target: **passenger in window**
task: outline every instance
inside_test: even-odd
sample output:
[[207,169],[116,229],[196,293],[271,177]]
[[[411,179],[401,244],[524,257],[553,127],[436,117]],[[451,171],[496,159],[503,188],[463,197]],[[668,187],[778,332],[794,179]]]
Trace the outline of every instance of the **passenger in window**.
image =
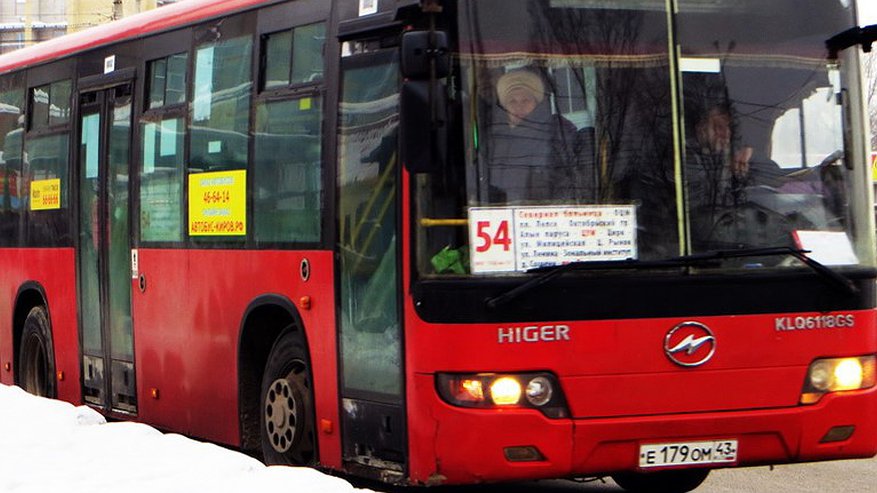
[[486,158],[489,187],[489,203],[518,203],[548,201],[589,202],[593,194],[590,177],[594,174],[579,157],[587,154],[574,124],[558,113],[552,112],[546,93],[546,85],[541,75],[529,70],[516,70],[503,75],[496,81],[496,96],[500,107],[490,118],[487,138],[482,144],[482,156]]

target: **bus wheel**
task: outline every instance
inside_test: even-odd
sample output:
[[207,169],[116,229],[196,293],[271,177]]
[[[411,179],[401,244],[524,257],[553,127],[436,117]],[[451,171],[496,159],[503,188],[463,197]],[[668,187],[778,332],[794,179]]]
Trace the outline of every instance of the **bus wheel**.
[[262,405],[261,418],[261,446],[265,462],[271,464],[314,465],[316,458],[315,416],[313,401],[313,389],[307,352],[301,339],[291,332],[287,332],[278,339],[272,349],[263,375],[260,401]]
[[28,392],[35,395],[52,398],[56,397],[55,367],[51,331],[47,313],[45,307],[37,306],[30,311],[24,323],[19,354],[18,375],[19,385]]
[[644,473],[636,473],[632,472],[620,473],[611,476],[614,481],[627,492],[636,493],[684,493],[694,490],[705,480],[709,473],[709,469],[684,469]]

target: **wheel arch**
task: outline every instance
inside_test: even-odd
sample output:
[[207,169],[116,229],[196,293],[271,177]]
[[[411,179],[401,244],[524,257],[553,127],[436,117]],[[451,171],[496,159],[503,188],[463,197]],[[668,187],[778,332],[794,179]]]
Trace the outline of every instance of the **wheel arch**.
[[[19,358],[21,342],[21,338],[24,327],[25,320],[32,309],[37,306],[41,306],[45,307],[48,320],[51,329],[51,315],[45,290],[41,284],[35,281],[29,281],[22,284],[19,288],[15,298],[13,314],[13,354],[12,354],[14,377],[16,384],[18,384],[19,376]],[[52,345],[54,348],[54,333],[53,329],[50,333],[52,340]],[[55,355],[53,350],[53,360]],[[53,365],[57,362],[53,361]]]
[[285,296],[276,294],[267,294],[256,298],[248,306],[243,316],[238,339],[238,401],[240,432],[240,447],[247,452],[260,451],[260,408],[259,403],[262,375],[266,366],[270,351],[279,337],[289,331],[296,332],[310,353],[305,328],[298,310],[293,302]]

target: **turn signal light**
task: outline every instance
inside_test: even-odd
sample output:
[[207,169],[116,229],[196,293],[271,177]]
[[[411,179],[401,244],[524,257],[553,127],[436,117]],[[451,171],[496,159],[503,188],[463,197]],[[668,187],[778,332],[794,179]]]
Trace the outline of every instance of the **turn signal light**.
[[504,449],[504,454],[507,461],[514,462],[524,462],[543,461],[545,458],[536,446],[520,446],[518,447],[508,447]]
[[801,404],[813,404],[819,401],[823,395],[828,393],[863,389],[873,387],[877,378],[877,357],[873,355],[860,357],[820,359],[813,362],[808,369],[800,400]]
[[855,426],[849,425],[844,426],[836,426],[832,428],[824,435],[820,441],[820,443],[830,443],[844,441],[850,438],[853,434],[855,430]]

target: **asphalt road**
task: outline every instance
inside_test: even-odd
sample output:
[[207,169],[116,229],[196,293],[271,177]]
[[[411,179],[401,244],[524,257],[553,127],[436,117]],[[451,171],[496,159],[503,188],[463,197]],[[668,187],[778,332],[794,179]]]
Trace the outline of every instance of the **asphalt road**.
[[[877,493],[877,458],[863,460],[838,461],[777,466],[772,470],[768,467],[715,470],[694,493]],[[624,491],[607,478],[604,482],[576,483],[571,481],[559,480],[482,486],[428,488],[425,493],[620,493]],[[365,486],[375,491],[416,493],[417,489],[385,489],[372,484]]]

